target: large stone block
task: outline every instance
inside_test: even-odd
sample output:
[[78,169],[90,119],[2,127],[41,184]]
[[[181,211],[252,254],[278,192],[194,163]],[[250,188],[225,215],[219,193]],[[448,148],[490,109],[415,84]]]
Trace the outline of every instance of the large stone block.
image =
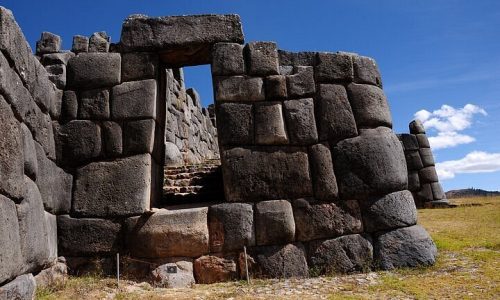
[[110,37],[105,33],[107,32],[94,32],[89,39],[89,46],[88,51],[91,52],[107,52],[109,51],[110,43]]
[[410,171],[408,174],[408,190],[415,192],[419,190],[420,188],[420,182],[419,178],[418,171]]
[[245,74],[245,63],[243,55],[243,45],[235,43],[218,43],[213,46],[212,52],[212,57],[211,70],[213,75],[241,75]]
[[36,182],[40,192],[45,210],[54,214],[68,213],[71,207],[73,176],[67,173],[46,157],[41,146],[37,143],[35,143],[38,168],[38,174]]
[[55,64],[51,65],[45,66],[46,72],[47,70],[49,80],[59,89],[65,89],[67,76],[66,75],[66,66],[63,64]]
[[233,259],[229,258],[221,257],[211,255],[209,256],[203,256],[199,258],[194,261],[194,273],[196,280],[198,284],[210,284],[220,282],[224,282],[234,280],[238,278],[237,268],[237,264]]
[[250,249],[249,253],[254,264],[251,270],[253,275],[257,277],[286,278],[292,278],[297,277],[301,278],[309,276],[309,272],[306,257],[305,250],[302,244],[298,243],[296,244],[288,244],[284,246],[267,246]]
[[342,85],[324,84],[320,84],[318,94],[315,105],[316,107],[316,115],[320,140],[323,141],[329,140],[335,143],[346,138],[354,137],[358,135],[355,119],[349,102],[346,90]]
[[62,53],[57,53],[45,54],[41,59],[41,61],[42,65],[46,66],[51,65],[67,65],[67,64],[69,60],[70,59],[76,55],[72,52],[60,52]]
[[119,251],[122,245],[121,238],[121,224],[110,220],[87,218],[76,219],[66,215],[57,216],[58,230],[58,236],[59,254],[65,256],[88,256],[112,254]]
[[322,241],[314,241],[309,244],[308,255],[309,267],[324,275],[331,275],[337,273],[343,274],[357,272],[366,272],[370,270],[373,258],[373,248],[370,240],[363,236],[358,234],[353,234]]
[[219,103],[217,106],[217,121],[218,130],[217,132],[219,141],[221,145],[252,145],[254,141],[254,119],[252,105],[243,103]]
[[204,254],[209,253],[209,233],[207,225],[207,221],[208,207],[198,207],[200,208],[176,209],[159,209],[152,211],[155,213],[127,219],[126,223],[127,227],[127,244],[133,256],[138,257],[158,258],[165,257],[197,257]]
[[47,231],[47,235],[48,255],[49,253],[48,260],[51,264],[52,263],[56,261],[58,257],[57,231],[57,216],[49,213],[45,211],[44,214],[46,233]]
[[67,84],[69,88],[82,89],[94,89],[104,87],[110,87],[120,83],[121,73],[121,57],[119,53],[80,53],[80,54],[70,59],[67,66]]
[[55,53],[60,51],[61,49],[61,37],[52,33],[48,32],[42,32],[40,40],[37,41],[36,46],[36,53],[37,55],[41,55],[49,53]]
[[112,118],[116,120],[143,118],[156,118],[156,102],[157,90],[156,81],[152,79],[139,81],[126,82],[114,87],[112,90],[112,97],[111,108]]
[[311,172],[313,183],[314,195],[316,199],[324,201],[332,201],[338,197],[338,189],[334,172],[331,153],[329,148],[321,143],[310,147],[309,152],[309,157],[311,168]]
[[266,91],[266,96],[268,100],[275,100],[280,99],[287,98],[286,76],[282,75],[272,75],[266,77],[266,83],[265,81]]
[[409,123],[409,129],[411,134],[425,134],[425,129],[423,124],[420,120],[416,119],[418,120],[413,120],[413,121]]
[[133,53],[122,53],[122,65],[121,69],[122,73],[121,78],[122,82],[138,80],[150,79],[154,79],[156,78],[159,66],[159,59],[158,54],[154,53],[135,52]]
[[104,146],[107,157],[112,157],[121,155],[123,151],[122,129],[119,123],[108,121],[102,123],[103,139]]
[[11,300],[9,299],[22,300],[27,300],[34,299],[35,297],[36,286],[36,282],[32,274],[26,274],[17,277],[12,281],[5,285],[0,287],[0,299]]
[[365,231],[372,232],[380,231],[415,225],[417,221],[417,213],[413,197],[410,191],[407,190],[403,191],[391,193],[385,196],[364,201],[361,202],[362,212]]
[[392,120],[390,111],[385,94],[381,89],[375,86],[364,84],[360,84],[352,83],[347,86],[347,91],[356,122],[359,127],[365,127],[372,128],[380,126],[384,126],[392,128]]
[[131,15],[124,21],[122,29],[120,45],[124,52],[145,51],[163,52],[163,60],[169,64],[178,66],[189,65],[209,64],[212,45],[221,42],[243,43],[243,36],[240,18],[238,15],[210,15],[188,16],[176,16],[152,18],[142,15]]
[[249,148],[234,148],[229,150],[224,151],[222,157],[223,162],[222,167],[226,200],[232,202],[279,199],[291,199],[312,196],[312,185],[309,170],[309,165],[307,153],[304,150],[295,148],[273,148],[260,150]]
[[363,231],[360,209],[357,200],[351,200],[326,203],[311,201],[304,199],[298,199],[293,201],[293,205],[296,227],[296,238],[300,241],[306,241],[324,238],[328,238],[355,233],[359,233]]
[[264,83],[262,78],[257,77],[235,76],[229,77],[214,77],[214,88],[216,101],[235,101],[248,102],[265,100]]
[[344,199],[356,199],[360,200],[370,195],[382,195],[396,191],[407,189],[407,168],[403,150],[401,144],[394,133],[389,128],[379,127],[380,128],[363,130],[360,136],[339,142],[333,149],[333,155],[335,171],[338,181],[340,196]]
[[22,273],[22,260],[20,244],[19,227],[15,203],[2,195],[0,195],[0,215],[2,216],[0,219],[0,244],[2,245],[0,248],[0,284]]
[[400,134],[399,136],[402,143],[405,151],[412,151],[417,150],[419,149],[419,145],[416,136],[412,134]]
[[431,182],[431,187],[434,200],[438,200],[445,199],[446,197],[441,185],[439,182],[433,182],[432,184]]
[[265,145],[273,145],[288,144],[288,139],[283,115],[282,104],[279,102],[261,102],[263,103],[256,104],[254,108],[255,112],[255,143]]
[[294,72],[295,74],[287,76],[287,86],[288,88],[287,93],[289,98],[303,98],[308,96],[312,96],[315,92],[314,72],[314,68],[309,66],[299,66],[294,68]]
[[265,201],[257,203],[255,207],[255,216],[256,244],[260,246],[265,245],[277,245],[286,244],[294,241],[295,235],[295,225],[292,206],[287,200],[272,200],[270,201]]
[[281,50],[278,50],[279,60],[280,66],[312,66],[316,65],[316,52],[302,51],[304,52],[293,52]]
[[0,138],[0,192],[17,199],[21,198],[23,185],[24,164],[23,141],[23,137],[20,124],[16,119],[9,105],[0,94],[0,132],[2,132],[2,138]]
[[382,82],[380,73],[377,65],[375,61],[371,58],[363,56],[354,55],[352,58],[353,59],[354,75],[354,82],[361,83],[365,83],[372,84],[377,86],[382,87]]
[[289,100],[284,102],[284,110],[289,137],[291,144],[300,145],[310,145],[318,141],[318,136],[314,112],[314,102],[312,98],[305,98],[307,99]]
[[99,162],[91,163],[81,168],[77,169],[73,201],[73,213],[82,216],[109,217],[126,216],[140,214],[149,209],[150,205],[151,183],[151,156],[148,154],[143,154],[108,162]]
[[318,52],[316,58],[317,64],[315,68],[315,75],[316,81],[321,82],[347,82],[352,81],[353,77],[353,65],[352,60],[350,55],[346,53],[326,53]]
[[45,220],[45,213],[41,196],[37,186],[31,179],[25,176],[24,187],[24,198],[21,203],[17,205],[17,211],[19,223],[19,231],[21,251],[24,262],[23,272],[33,272],[40,271],[49,260],[49,252],[48,235]]
[[248,43],[245,49],[246,50],[248,67],[248,72],[250,75],[261,76],[271,75],[275,75],[279,74],[279,70],[278,55],[276,43],[272,42],[252,42]]
[[69,120],[73,120],[77,118],[78,106],[78,98],[75,92],[71,91],[67,90],[69,91],[64,91],[62,100],[61,109],[61,119],[66,121]]
[[88,90],[80,92],[80,99],[79,104],[78,115],[79,119],[91,119],[98,120],[109,119],[110,115],[109,92],[107,89],[95,89],[93,90]]
[[405,156],[407,164],[408,170],[413,171],[417,171],[423,168],[424,166],[421,159],[419,152],[420,151],[405,151]]
[[60,126],[56,131],[56,140],[58,155],[58,159],[64,164],[75,166],[82,164],[92,159],[100,157],[102,152],[101,130],[99,125],[95,122],[84,120],[73,120]]
[[423,183],[428,183],[437,182],[439,181],[436,170],[434,166],[430,166],[422,169],[419,172],[420,181]]
[[129,155],[133,154],[148,153],[152,153],[154,144],[155,132],[155,128],[156,124],[154,119],[147,119],[145,120],[141,120],[128,122],[123,125],[123,153]]
[[375,237],[374,242],[374,260],[378,267],[384,270],[388,270],[397,268],[427,266],[435,264],[437,252],[437,248],[429,235],[425,229],[418,225],[406,227],[383,233]]
[[254,218],[252,205],[244,203],[224,203],[211,206],[209,210],[209,214],[208,223],[210,235],[210,248],[211,252],[224,252],[241,250],[245,246],[251,246],[255,245]]
[[430,167],[435,165],[435,163],[433,155],[431,148],[422,148],[418,150],[424,167]]
[[88,52],[89,44],[89,38],[85,36],[79,35],[75,35],[73,38],[72,45],[72,49],[71,51],[77,54],[83,52]]
[[430,144],[426,134],[416,134],[416,137],[420,148],[430,148]]

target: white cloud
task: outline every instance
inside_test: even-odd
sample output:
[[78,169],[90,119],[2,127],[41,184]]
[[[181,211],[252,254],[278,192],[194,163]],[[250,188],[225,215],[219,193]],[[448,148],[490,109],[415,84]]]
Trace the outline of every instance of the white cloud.
[[473,104],[467,104],[462,108],[457,109],[448,105],[444,105],[439,109],[432,112],[425,110],[421,110],[415,113],[415,118],[421,120],[426,130],[437,130],[437,136],[430,136],[429,141],[433,149],[440,149],[452,147],[462,144],[467,144],[476,140],[471,136],[459,133],[459,132],[471,127],[474,115],[478,114],[486,116],[487,114],[485,110]]
[[436,163],[436,169],[440,180],[444,180],[454,178],[456,174],[467,173],[486,173],[500,171],[500,153],[491,153],[480,151],[475,151],[468,153],[463,159],[446,161],[440,163]]

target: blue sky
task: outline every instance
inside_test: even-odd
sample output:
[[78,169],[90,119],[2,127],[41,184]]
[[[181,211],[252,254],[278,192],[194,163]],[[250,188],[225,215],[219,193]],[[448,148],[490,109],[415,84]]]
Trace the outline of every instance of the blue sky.
[[[373,57],[378,62],[393,115],[394,129],[398,132],[407,132],[407,125],[416,115],[425,121],[433,147],[441,180],[445,190],[469,187],[500,190],[500,92],[500,0],[466,1],[403,1],[399,0],[375,1],[293,1],[262,1],[214,0],[194,1],[142,0],[61,1],[1,0],[0,4],[12,10],[32,46],[44,30],[61,35],[65,49],[70,49],[72,36],[78,34],[90,35],[97,31],[106,31],[116,43],[119,39],[122,21],[130,14],[141,13],[153,16],[214,13],[236,13],[241,16],[246,41],[276,41],[282,50],[350,51]],[[186,70],[186,83],[198,89],[206,103],[211,102],[210,72],[206,66]]]

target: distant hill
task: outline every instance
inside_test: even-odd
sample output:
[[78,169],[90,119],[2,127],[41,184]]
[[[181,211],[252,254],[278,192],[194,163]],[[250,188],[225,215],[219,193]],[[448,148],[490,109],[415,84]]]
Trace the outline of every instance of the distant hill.
[[457,198],[476,197],[480,196],[484,197],[491,196],[500,196],[500,191],[488,191],[480,189],[469,188],[467,189],[451,190],[445,193],[448,199]]

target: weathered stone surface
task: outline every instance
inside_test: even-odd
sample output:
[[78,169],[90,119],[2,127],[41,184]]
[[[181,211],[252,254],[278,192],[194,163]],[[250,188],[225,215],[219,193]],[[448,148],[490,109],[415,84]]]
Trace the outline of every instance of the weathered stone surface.
[[316,81],[321,82],[345,82],[352,81],[353,77],[353,65],[351,55],[344,53],[325,53],[319,52],[316,59],[317,63],[315,70],[315,77]]
[[412,171],[408,173],[408,189],[413,192],[418,191],[420,188],[420,182],[419,178],[418,171]]
[[245,64],[243,56],[243,45],[235,43],[218,43],[213,46],[212,53],[212,57],[211,70],[213,75],[241,75],[245,74]]
[[56,93],[56,97],[53,98],[50,106],[49,113],[50,116],[52,120],[59,120],[61,115],[62,101],[62,100],[64,92],[65,91],[57,89]]
[[40,40],[36,42],[36,54],[39,55],[43,54],[59,52],[61,49],[61,40],[60,36],[54,34],[49,32],[42,32]]
[[[418,198],[421,198],[418,200],[421,200],[425,202],[432,201],[434,200],[431,184],[429,183],[423,183],[421,180],[421,184],[420,189],[417,193]],[[421,204],[423,203],[419,203],[417,205]]]
[[434,166],[429,166],[431,167],[426,167],[420,170],[419,173],[420,181],[423,183],[428,183],[437,182],[439,181],[436,170]]
[[255,106],[255,141],[257,144],[268,145],[273,145],[288,144],[288,139],[285,127],[285,122],[283,116],[282,104],[279,102],[262,102]]
[[342,85],[324,84],[319,84],[318,96],[315,102],[317,123],[318,124],[319,138],[322,141],[328,140],[335,143],[346,138],[354,137],[358,135],[355,119],[348,99],[346,90]]
[[426,135],[427,134],[416,134],[416,137],[420,148],[430,148],[430,144],[428,139]]
[[12,281],[5,285],[0,287],[0,299],[4,299],[8,300],[12,299],[19,300],[27,300],[34,299],[35,295],[36,287],[36,283],[34,278],[32,274],[26,274],[17,277]]
[[303,51],[301,52],[293,52],[281,50],[278,50],[279,60],[280,66],[312,66],[316,65],[316,52]]
[[413,197],[410,191],[406,190],[405,191],[395,192],[380,198],[375,198],[361,202],[362,212],[365,231],[370,232],[380,231],[415,225],[417,221],[417,213]]
[[209,255],[211,256],[203,256],[199,258],[194,261],[194,273],[196,280],[197,284],[209,284],[219,282],[224,282],[234,280],[238,278],[237,267],[236,262],[230,258],[226,258],[215,256]]
[[80,35],[76,35],[73,37],[72,48],[72,52],[73,52],[77,54],[83,52],[88,52],[89,44],[89,38],[85,36]]
[[27,126],[23,123],[21,123],[22,137],[23,141],[24,159],[24,174],[35,180],[38,172],[38,166],[36,152],[35,143],[31,133]]
[[217,121],[218,130],[217,132],[219,140],[222,145],[249,145],[253,144],[254,138],[254,119],[252,106],[251,104],[237,103],[219,103],[217,106]]
[[36,182],[43,200],[44,209],[54,214],[68,213],[71,207],[72,192],[73,176],[57,166],[54,162],[45,157],[42,147],[37,142],[35,144],[38,168],[38,174]]
[[314,68],[309,66],[299,66],[294,68],[294,75],[287,75],[287,83],[288,91],[287,93],[289,98],[301,98],[313,95],[315,93]]
[[316,239],[336,237],[347,234],[358,233],[363,231],[360,209],[357,200],[349,200],[333,203],[324,203],[302,199],[298,199],[293,201],[293,205],[296,227],[296,237],[298,241],[307,241]]
[[45,67],[46,71],[47,71],[49,80],[59,89],[64,89],[66,85],[66,78],[67,80],[66,71],[66,66],[63,64],[52,64],[54,65],[49,65]]
[[356,122],[359,127],[369,127],[373,128],[379,126],[384,126],[392,128],[392,120],[390,111],[385,94],[380,88],[371,85],[351,83],[347,87],[349,99]]
[[107,121],[102,123],[102,128],[104,141],[103,142],[106,155],[112,157],[121,155],[123,151],[122,130],[120,124],[111,121]]
[[344,199],[361,199],[365,198],[369,195],[383,195],[392,192],[407,189],[407,168],[403,150],[400,142],[391,130],[383,127],[378,127],[380,128],[363,130],[360,136],[339,142],[333,149],[333,155],[335,171],[338,181],[340,196]]
[[319,200],[326,201],[332,201],[338,197],[338,189],[336,181],[330,149],[326,146],[322,144],[319,144],[309,147],[309,157],[311,168],[311,173],[313,181],[314,197]]
[[313,195],[307,153],[301,149],[291,148],[292,149],[278,148],[264,149],[258,150],[256,149],[234,148],[223,152],[223,162],[222,167],[226,200],[232,202],[237,202],[258,200],[281,199],[292,199],[311,196]]
[[133,256],[140,257],[147,257],[151,258],[166,257],[197,257],[209,252],[209,233],[207,225],[207,221],[208,207],[198,207],[200,208],[178,209],[155,209],[153,214],[145,215],[138,217],[132,217],[126,220],[127,228],[127,244]]
[[69,88],[82,89],[94,89],[104,87],[109,87],[120,83],[121,73],[121,57],[119,53],[80,53],[80,54],[69,60],[67,67],[67,84]]
[[373,248],[370,240],[363,236],[358,234],[353,234],[322,241],[314,241],[309,244],[308,255],[309,267],[317,271],[323,275],[331,275],[337,273],[343,274],[357,272],[366,272],[370,270],[373,258]]
[[418,120],[413,120],[413,121],[409,123],[409,129],[411,134],[425,134],[425,129],[423,124],[420,120],[416,119]]
[[375,61],[371,58],[363,56],[354,55],[352,58],[353,59],[354,75],[354,82],[361,83],[365,83],[372,84],[377,86],[382,87],[382,82],[380,73],[377,65]]
[[157,90],[156,81],[152,79],[139,81],[126,82],[112,88],[112,98],[111,106],[112,118],[118,120],[136,118],[156,118],[156,102]]
[[140,214],[149,209],[150,205],[151,183],[151,156],[148,154],[144,154],[116,160],[111,162],[99,162],[91,163],[81,168],[77,169],[73,201],[73,213],[81,216],[112,217]]
[[62,102],[61,111],[61,119],[64,120],[73,120],[77,118],[78,106],[78,99],[76,93],[72,91],[67,90],[69,91],[64,91]]
[[[193,269],[193,261],[180,260],[175,262],[161,265],[154,269],[151,273],[152,278],[155,285],[158,286],[168,288],[189,288],[195,284]],[[177,272],[173,273],[169,272],[170,268],[175,268]]]
[[76,55],[72,52],[63,52],[59,53],[44,54],[40,62],[45,66],[52,65],[60,65],[58,64],[66,65],[71,58],[75,56]]
[[287,200],[272,200],[270,201],[265,201],[257,203],[255,207],[255,220],[256,240],[256,244],[260,246],[265,245],[275,245],[286,244],[294,241],[295,235],[295,225],[292,206]]
[[92,90],[88,90],[80,92],[80,97],[78,115],[78,119],[87,119],[98,120],[109,119],[110,115],[109,92],[107,89],[96,89]]
[[24,156],[23,153],[23,138],[20,124],[16,119],[9,105],[0,94],[0,132],[2,132],[2,138],[0,138],[0,192],[17,199],[21,198],[23,185]]
[[101,130],[99,125],[91,121],[83,120],[74,120],[62,125],[56,130],[56,140],[58,156],[62,163],[73,166],[82,164],[101,155],[102,146],[101,137]]
[[93,33],[89,40],[89,45],[88,52],[107,52],[109,51],[110,43],[110,37],[105,33],[107,32],[95,32],[97,33]]
[[48,261],[52,263],[53,262],[57,260],[58,256],[57,233],[57,218],[56,216],[45,211],[44,214],[45,226],[47,234],[48,255]]
[[423,168],[424,167],[420,156],[419,151],[411,151],[409,152],[405,151],[405,156],[407,164],[408,169],[412,171],[414,170],[417,171]]
[[155,79],[157,74],[159,65],[159,61],[158,54],[154,53],[134,52],[132,53],[123,53],[122,56],[121,78],[122,82],[138,80],[151,79]]
[[184,162],[181,152],[175,144],[171,142],[166,142],[165,145],[165,166],[179,166],[183,164]]
[[214,85],[216,101],[238,101],[245,102],[265,100],[265,96],[263,79],[258,77],[233,76],[229,77],[214,77]]
[[242,203],[224,203],[211,206],[209,210],[209,216],[208,223],[210,235],[210,248],[211,252],[227,252],[233,250],[241,250],[245,246],[255,246],[254,220],[252,204]]
[[419,149],[419,145],[416,136],[412,134],[400,134],[399,136],[401,141],[403,144],[404,150],[407,151],[417,150]]
[[120,250],[121,246],[121,225],[110,220],[87,218],[76,219],[66,215],[57,216],[58,230],[58,242],[60,255],[67,256],[85,256],[111,254]]
[[125,52],[142,51],[159,51],[163,52],[163,60],[169,64],[179,66],[186,65],[209,64],[212,45],[221,42],[243,43],[243,36],[240,19],[238,15],[210,15],[188,16],[179,16],[152,18],[142,15],[131,15],[124,21],[122,29],[120,46]]
[[252,42],[248,43],[245,49],[247,53],[248,73],[251,75],[263,76],[270,75],[275,75],[279,74],[278,54],[277,49],[276,43],[272,42]]
[[48,268],[43,270],[34,277],[38,289],[43,288],[53,288],[57,286],[61,286],[65,284],[68,277],[68,268],[65,262],[59,261],[52,266]]
[[155,120],[151,119],[147,119],[145,120],[133,121],[125,123],[123,126],[123,150],[124,154],[129,154],[152,153],[154,144],[155,130]]
[[420,156],[424,167],[428,167],[436,165],[435,164],[435,163],[432,151],[430,148],[423,148],[419,149]]
[[[68,256],[64,257],[68,266],[68,270],[70,275],[79,276],[83,276],[88,275],[95,276],[95,274],[101,274],[109,276],[116,275],[116,264],[115,259],[111,253],[110,257],[102,257],[104,256],[96,257],[72,257]],[[121,268],[121,272],[129,270],[128,269],[122,270]],[[128,265],[132,264],[129,261]]]
[[250,249],[250,255],[255,262],[255,266],[252,266],[252,274],[257,277],[285,278],[302,277],[308,277],[309,273],[305,252],[303,245],[299,243],[295,244],[288,244],[284,246],[267,246]]
[[284,110],[290,142],[290,144],[301,145],[310,145],[318,141],[318,136],[314,112],[314,103],[312,98],[305,98],[307,99],[289,100],[284,102]]
[[437,251],[436,247],[430,236],[423,227],[417,225],[409,227],[402,228],[383,233],[374,239],[374,260],[378,267],[384,270],[388,270],[396,268],[426,266],[433,265],[435,262]]
[[15,203],[2,195],[0,195],[0,215],[2,216],[0,219],[0,244],[2,245],[0,248],[0,284],[22,273],[22,259],[20,246],[19,227]]
[[445,199],[446,197],[441,185],[439,182],[433,182],[432,184],[431,182],[431,187],[434,199],[437,200]]
[[265,81],[266,91],[266,98],[269,100],[274,100],[286,98],[287,96],[286,76],[282,75],[272,75],[266,77],[266,83]]
[[45,222],[45,213],[41,196],[37,186],[31,179],[25,176],[24,185],[24,198],[21,203],[16,206],[19,223],[19,231],[21,251],[24,262],[23,272],[35,272],[41,270],[45,264],[49,261],[49,255],[48,234]]

